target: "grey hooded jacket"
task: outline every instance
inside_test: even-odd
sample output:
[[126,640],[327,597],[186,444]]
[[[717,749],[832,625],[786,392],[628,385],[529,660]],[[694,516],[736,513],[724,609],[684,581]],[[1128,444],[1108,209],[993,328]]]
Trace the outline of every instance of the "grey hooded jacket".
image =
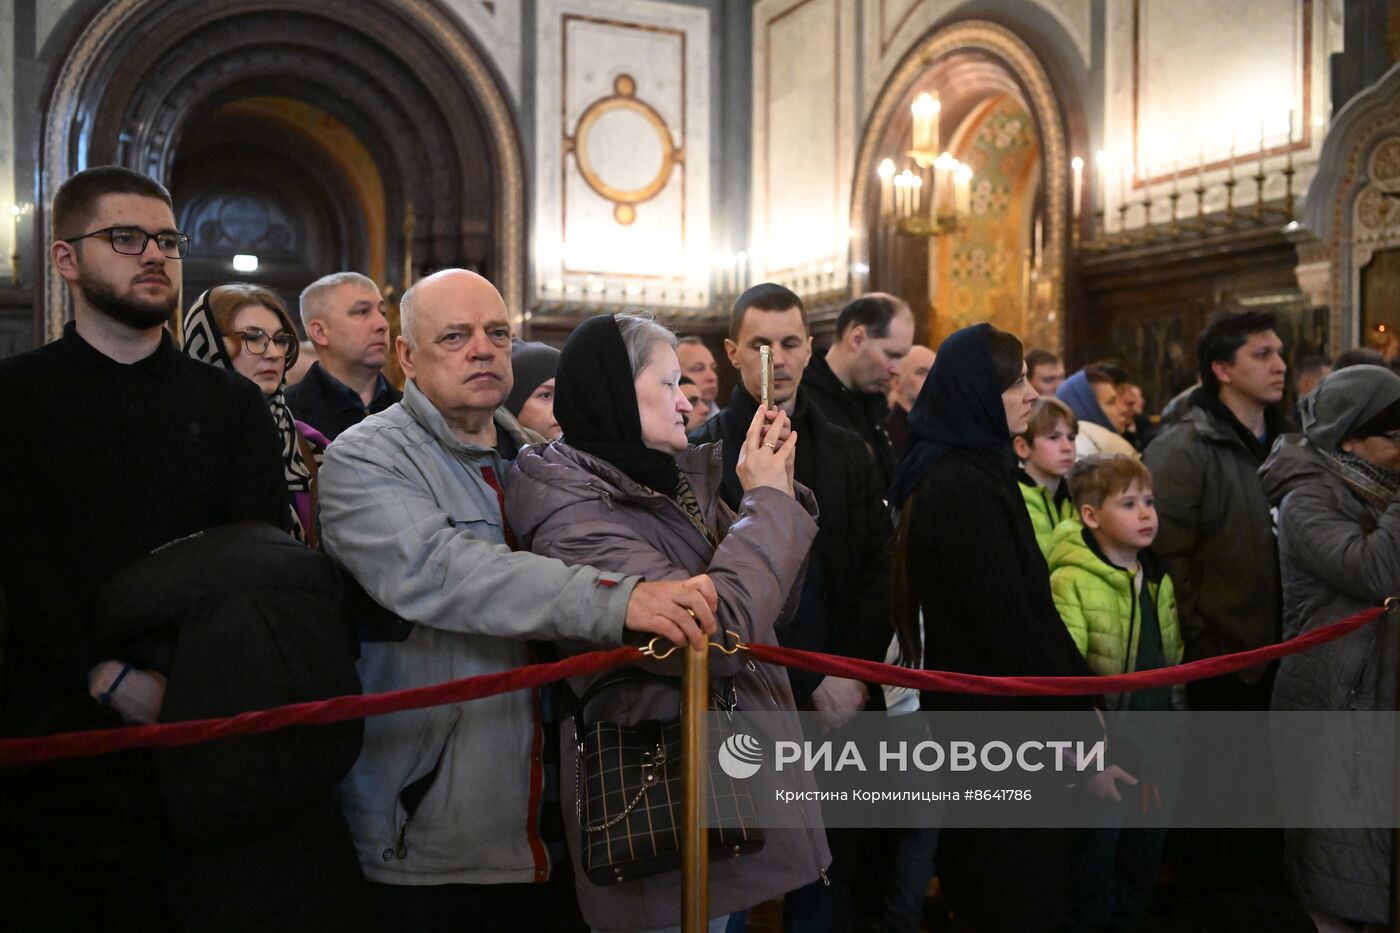
[[[396,621],[370,633],[362,644],[358,672],[367,693],[426,686],[464,677],[512,669],[531,662],[525,639],[585,639],[600,646],[620,644],[627,603],[638,579],[509,549],[497,492],[490,483],[504,480],[506,465],[494,450],[461,442],[413,381],[407,382],[403,401],[347,430],[329,448],[319,477],[322,545]],[[543,881],[549,869],[534,807],[542,782],[539,715],[530,691],[517,691],[479,700],[367,719],[362,755],[340,787],[340,797],[367,879],[391,884],[498,883]]]
[[[1278,641],[1279,593],[1276,543],[1271,510],[1258,476],[1259,461],[1230,427],[1203,406],[1192,405],[1149,444],[1142,458],[1151,471],[1160,526],[1153,550],[1165,560],[1177,591],[1180,628],[1188,661],[1260,647]],[[1266,668],[1258,665],[1234,675],[1247,683],[1258,683]]]
[[[775,622],[795,608],[806,558],[817,531],[814,500],[801,488],[802,503],[772,488],[758,488],[745,494],[736,517],[720,498],[722,467],[719,444],[690,448],[677,458],[719,547],[712,545],[676,502],[631,480],[610,464],[557,440],[546,447],[526,448],[516,461],[507,495],[507,513],[522,545],[570,563],[589,562],[618,572],[637,573],[650,580],[681,579],[703,572],[711,577],[719,596],[718,618],[721,629],[737,632],[743,640],[776,644]],[[831,860],[818,814],[813,813],[807,829],[766,829],[764,849],[743,858],[711,863],[709,915],[720,916],[758,904],[816,880]],[[561,801],[583,915],[593,929],[641,930],[678,924],[680,915],[679,871],[603,887],[595,886],[582,871],[575,803],[575,755],[572,719],[561,725]],[[750,711],[792,711],[795,703],[784,670],[711,652],[711,678],[733,677],[738,709]],[[662,683],[631,683],[608,689],[588,705],[588,717],[629,723],[677,717],[679,690]],[[654,666],[660,673],[679,674],[678,658]],[[574,680],[570,685],[579,696],[591,680]],[[800,734],[794,713],[790,728]]]
[[[1306,436],[1283,436],[1260,471],[1269,497],[1280,507],[1280,553],[1284,600],[1284,636],[1289,637],[1335,622],[1400,592],[1400,498],[1384,510],[1364,501],[1346,485],[1319,446],[1335,447],[1351,429],[1400,398],[1400,378],[1379,367],[1354,367],[1331,375],[1302,402]],[[1355,920],[1385,924],[1389,912],[1390,830],[1294,829],[1286,832],[1285,868],[1292,890],[1303,905]],[[1393,627],[1382,621],[1340,639],[1282,659],[1273,693],[1273,708],[1280,710],[1394,710],[1397,644]],[[1359,778],[1352,755],[1339,753],[1335,766],[1321,772],[1290,766],[1289,750],[1299,744],[1276,732],[1274,745],[1280,792],[1292,806],[1305,806],[1313,813],[1343,812]],[[1303,728],[1303,721],[1290,718],[1287,723]]]

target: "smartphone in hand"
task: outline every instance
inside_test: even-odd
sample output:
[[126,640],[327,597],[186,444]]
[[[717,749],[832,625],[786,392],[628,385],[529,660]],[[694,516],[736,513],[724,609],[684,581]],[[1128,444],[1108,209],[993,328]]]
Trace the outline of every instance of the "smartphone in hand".
[[773,374],[772,347],[764,346],[759,349],[760,357],[760,403],[766,409],[772,409]]

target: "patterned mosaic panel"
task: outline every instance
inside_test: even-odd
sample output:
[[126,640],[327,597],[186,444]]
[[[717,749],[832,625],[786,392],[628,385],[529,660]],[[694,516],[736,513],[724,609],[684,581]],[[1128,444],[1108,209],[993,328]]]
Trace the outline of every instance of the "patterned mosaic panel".
[[1023,107],[1004,95],[988,102],[971,116],[953,153],[974,170],[970,222],[963,231],[938,241],[934,332],[938,339],[968,324],[986,321],[1016,333],[1024,332],[1025,282],[1024,268],[1025,216],[1030,204],[1040,153],[1032,119]]

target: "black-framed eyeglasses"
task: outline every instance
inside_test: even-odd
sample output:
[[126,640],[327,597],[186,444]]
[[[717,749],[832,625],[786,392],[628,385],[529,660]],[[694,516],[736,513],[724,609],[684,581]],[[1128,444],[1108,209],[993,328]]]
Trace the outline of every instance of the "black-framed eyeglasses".
[[300,348],[299,340],[295,335],[283,332],[272,336],[260,328],[248,328],[241,331],[234,331],[230,335],[240,339],[243,347],[255,355],[262,356],[266,354],[270,344],[276,344],[283,352],[289,367],[294,363]]
[[138,227],[124,226],[113,226],[89,232],[73,238],[65,238],[64,242],[72,244],[84,239],[106,234],[109,238],[112,249],[119,254],[137,256],[143,254],[150,239],[156,240],[158,248],[165,257],[172,259],[183,259],[188,255],[190,242],[188,235],[172,231],[164,231],[157,233],[150,233]]

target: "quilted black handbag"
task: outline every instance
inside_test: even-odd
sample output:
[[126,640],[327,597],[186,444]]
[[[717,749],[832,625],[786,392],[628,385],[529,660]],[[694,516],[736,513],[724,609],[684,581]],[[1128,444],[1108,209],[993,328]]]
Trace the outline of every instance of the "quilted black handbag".
[[[588,703],[603,690],[625,683],[656,681],[679,687],[678,681],[632,668],[599,678],[580,698],[574,717],[577,746],[576,777],[576,811],[580,823],[585,875],[596,885],[607,885],[680,869],[684,795],[680,721],[649,720],[628,726],[613,722],[587,722],[584,715]],[[709,857],[712,862],[758,852],[764,844],[762,829],[758,828],[753,800],[746,789],[718,771],[709,780]],[[715,749],[728,736],[711,715],[710,748]],[[712,689],[712,707],[732,712],[734,703]],[[732,698],[732,681],[727,688]]]

